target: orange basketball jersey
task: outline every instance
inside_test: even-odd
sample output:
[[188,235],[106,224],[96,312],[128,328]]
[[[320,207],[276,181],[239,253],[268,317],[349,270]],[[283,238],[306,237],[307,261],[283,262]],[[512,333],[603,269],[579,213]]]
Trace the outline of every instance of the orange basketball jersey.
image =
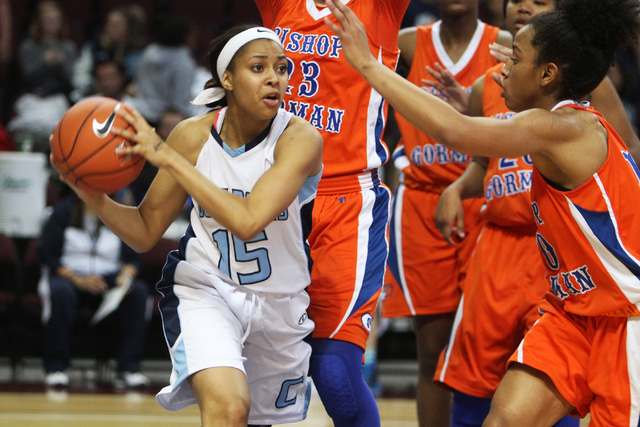
[[[450,71],[459,83],[469,91],[472,84],[490,67],[496,64],[496,60],[490,55],[488,46],[497,40],[499,28],[485,24],[479,21],[474,36],[460,59],[455,63],[448,57],[440,38],[440,21],[431,25],[417,27],[417,35],[415,53],[407,80],[418,86],[422,86],[421,79],[434,80],[425,69],[426,65],[433,68],[437,61]],[[409,166],[404,168],[404,183],[411,187],[413,182],[442,189],[459,177],[467,166],[470,160],[469,156],[448,149],[418,130],[400,115],[396,114],[398,125],[401,132],[404,154],[410,162]],[[436,90],[425,87],[423,89],[437,94]]]
[[[602,315],[625,316],[638,316],[640,303],[640,216],[637,211],[640,204],[640,171],[630,155],[624,142],[597,111],[590,109],[596,115],[608,132],[608,157],[596,173],[578,188],[568,191],[562,191],[555,188],[534,168],[532,183],[533,212],[538,225],[537,242],[546,267],[546,277],[553,293],[564,301],[564,308],[566,312],[588,316]],[[586,109],[566,100],[555,108]]]
[[[318,8],[311,0],[256,0],[265,26],[273,29],[281,38],[289,63],[289,84],[283,107],[293,113],[306,119],[321,132],[324,140],[324,177],[358,174],[378,167],[386,163],[389,157],[388,149],[381,138],[386,120],[386,104],[381,96],[348,64],[343,55],[340,40],[324,22],[324,18],[331,15],[329,8]],[[399,53],[397,46],[398,28],[410,0],[348,0],[344,1],[363,22],[374,23],[368,26],[370,48],[379,61],[395,70]]]
[[[531,209],[531,202],[530,191],[531,187],[532,163],[529,155],[518,158],[490,158],[488,166],[484,179],[485,203],[486,207],[483,211],[484,218],[488,221],[502,227],[517,228],[524,232],[534,232],[536,227]],[[500,63],[486,70],[483,91],[483,116],[499,119],[508,119],[515,114],[506,107],[502,94],[502,87],[495,82],[490,75],[495,72],[500,72],[504,64]]]

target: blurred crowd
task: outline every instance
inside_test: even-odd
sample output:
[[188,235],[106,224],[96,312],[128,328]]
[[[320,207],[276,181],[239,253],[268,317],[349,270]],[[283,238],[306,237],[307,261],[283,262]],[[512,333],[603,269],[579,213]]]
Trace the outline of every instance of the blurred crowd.
[[[189,102],[211,76],[201,60],[207,49],[207,42],[244,17],[247,22],[259,23],[259,16],[252,1],[223,3],[211,6],[211,11],[193,8],[203,14],[197,16],[167,0],[157,0],[145,8],[139,4],[115,4],[109,9],[100,1],[85,2],[84,8],[90,7],[89,14],[80,22],[70,20],[70,16],[78,16],[74,1],[34,0],[22,2],[0,0],[0,150],[48,151],[48,137],[65,111],[74,103],[88,96],[101,95],[123,100],[135,105],[149,122],[157,125],[165,113],[187,117],[198,112]],[[610,75],[623,101],[633,125],[638,128],[639,123],[640,85],[637,49],[619,52]],[[412,0],[402,23],[403,27],[432,24],[439,18],[438,0]],[[480,20],[498,26],[503,26],[502,0],[480,0]],[[201,24],[207,15],[211,17],[211,25]],[[185,11],[184,15],[176,14],[174,10]]]

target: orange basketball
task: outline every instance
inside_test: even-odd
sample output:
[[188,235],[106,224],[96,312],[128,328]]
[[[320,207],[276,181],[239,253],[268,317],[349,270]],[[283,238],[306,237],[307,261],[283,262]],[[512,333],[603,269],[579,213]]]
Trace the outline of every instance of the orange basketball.
[[72,106],[60,120],[55,130],[51,143],[53,163],[68,182],[88,192],[110,194],[122,189],[132,183],[140,173],[145,163],[144,157],[134,156],[129,158],[117,156],[115,150],[121,146],[132,146],[131,142],[110,132],[113,126],[120,128],[131,128],[128,122],[116,114],[117,108],[123,108],[120,102],[114,99],[105,97],[93,97],[81,101]]

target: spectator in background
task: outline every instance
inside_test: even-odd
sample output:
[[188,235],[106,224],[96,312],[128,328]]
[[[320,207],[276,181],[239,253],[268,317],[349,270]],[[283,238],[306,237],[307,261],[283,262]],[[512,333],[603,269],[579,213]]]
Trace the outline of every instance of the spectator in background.
[[0,115],[0,121],[4,122],[7,103],[7,93],[8,79],[10,71],[10,64],[13,57],[13,19],[9,0],[0,0]]
[[146,19],[144,12],[136,5],[127,5],[115,8],[106,15],[102,29],[98,36],[84,45],[75,66],[73,75],[74,93],[73,97],[77,99],[96,91],[94,69],[96,64],[107,61],[115,62],[121,66],[127,83],[134,80],[141,55],[146,42],[144,35],[144,30]]
[[[131,186],[136,204],[141,202],[153,180],[158,170],[156,166],[149,162],[146,162],[140,174]],[[177,124],[186,118],[182,113],[174,110],[167,110],[162,115],[156,127],[156,131],[163,140],[166,140],[171,132]],[[189,207],[191,206],[189,201],[183,210],[184,218],[188,220]]]
[[[505,28],[504,7],[503,9],[504,0],[480,0],[479,5],[479,16],[482,21],[487,23],[501,28]],[[544,2],[539,2],[539,4],[544,4]]]
[[402,28],[423,25],[428,25],[437,21],[440,17],[440,12],[438,0],[411,0],[403,19],[401,26]]
[[610,70],[608,74],[623,103],[627,114],[633,126],[636,133],[638,133],[640,126],[639,105],[640,107],[640,62],[638,59],[638,52],[637,48],[629,48],[619,51],[616,56],[615,64]]
[[93,72],[95,92],[89,96],[101,96],[108,97],[119,100],[123,100],[125,97],[125,87],[127,80],[122,64],[112,60],[107,60],[96,63]]
[[22,94],[14,104],[14,116],[8,124],[7,128],[13,138],[18,144],[20,149],[27,151],[32,150],[46,152],[50,151],[48,137],[53,132],[58,121],[70,106],[68,96],[72,88],[71,79],[76,57],[76,47],[73,41],[68,37],[63,12],[58,2],[50,0],[38,2],[36,14],[30,28],[30,36],[20,43],[18,56],[19,66],[22,79]]
[[197,65],[192,55],[189,42],[194,29],[191,23],[187,18],[178,16],[162,16],[156,21],[153,32],[154,38],[153,42],[144,49],[139,66],[136,81],[136,92],[130,102],[145,118],[153,127],[158,124],[163,113],[168,110],[174,110],[182,114],[186,117],[192,117],[196,112],[196,108],[191,104],[192,94],[192,85],[194,81]]
[[108,289],[125,286],[130,288],[115,312],[118,323],[120,342],[117,353],[117,381],[128,387],[148,386],[150,380],[139,372],[146,332],[147,319],[146,312],[150,294],[148,284],[136,279],[141,266],[140,256],[127,246],[100,221],[85,204],[73,194],[55,205],[53,212],[45,224],[39,240],[39,254],[43,267],[43,276],[38,287],[43,303],[43,318],[45,337],[44,351],[45,385],[63,387],[69,384],[67,370],[70,364],[70,335],[79,305],[90,305],[97,308],[101,302],[104,294]]
[[13,31],[12,22],[12,14],[9,0],[0,0],[0,62],[5,65],[12,58],[13,42],[12,29]]

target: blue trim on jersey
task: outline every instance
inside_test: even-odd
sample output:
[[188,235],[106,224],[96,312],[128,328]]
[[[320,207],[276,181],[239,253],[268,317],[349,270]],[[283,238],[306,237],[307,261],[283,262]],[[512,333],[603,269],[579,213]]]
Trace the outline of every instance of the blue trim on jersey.
[[307,178],[304,183],[303,186],[298,195],[298,201],[301,206],[306,204],[310,202],[316,195],[318,184],[321,178],[323,169],[321,169],[316,175],[308,177]]
[[349,315],[350,316],[358,310],[367,302],[368,302],[381,287],[384,281],[385,265],[388,254],[388,245],[386,239],[386,229],[389,219],[389,205],[390,199],[389,192],[386,187],[380,186],[375,186],[367,191],[372,191],[376,193],[376,198],[372,212],[372,224],[369,230],[368,251],[362,286],[357,299]]
[[608,211],[602,212],[591,211],[574,204],[577,209],[585,220],[596,237],[616,259],[622,263],[636,278],[640,279],[640,266],[636,261],[631,258],[623,248],[621,243],[618,239],[615,230],[615,228]]
[[179,344],[171,351],[172,359],[172,364],[173,368],[177,375],[177,378],[174,384],[174,388],[184,387],[186,381],[189,376],[189,372],[184,341],[182,339]]
[[403,144],[402,146],[398,146],[394,151],[392,155],[392,158],[394,161],[398,159],[399,157],[406,156],[405,153],[405,148]]
[[196,237],[190,224],[185,234],[180,240],[178,249],[170,252],[167,257],[167,261],[162,271],[162,276],[156,286],[156,290],[163,296],[158,304],[163,326],[165,338],[169,347],[173,347],[181,333],[178,311],[179,299],[174,293],[175,275],[176,268],[179,262],[185,259],[186,247],[188,239]]
[[383,113],[384,109],[384,99],[382,99],[378,109],[378,113],[376,121],[375,132],[375,136],[376,152],[381,161],[381,165],[383,165],[388,161],[389,157],[388,150],[384,146],[382,139],[382,135],[385,125],[385,118]]
[[315,199],[314,198],[300,208],[300,214],[302,233],[302,240],[304,244],[304,248],[307,260],[307,264],[309,273],[311,273],[313,262],[310,251],[310,246],[308,240],[312,227],[312,213],[314,205]]
[[232,157],[236,157],[250,150],[255,147],[259,144],[266,139],[271,129],[274,119],[272,119],[269,124],[260,134],[243,146],[236,149],[232,149],[223,141],[216,128],[213,125],[210,132],[215,141],[224,149],[224,151]]
[[389,245],[389,255],[387,263],[387,266],[400,288],[402,289],[403,287],[400,277],[399,262],[396,241],[396,235],[397,233],[394,226],[395,222],[397,205],[398,205],[398,193],[397,191],[392,199],[391,214],[389,229],[390,240]]

